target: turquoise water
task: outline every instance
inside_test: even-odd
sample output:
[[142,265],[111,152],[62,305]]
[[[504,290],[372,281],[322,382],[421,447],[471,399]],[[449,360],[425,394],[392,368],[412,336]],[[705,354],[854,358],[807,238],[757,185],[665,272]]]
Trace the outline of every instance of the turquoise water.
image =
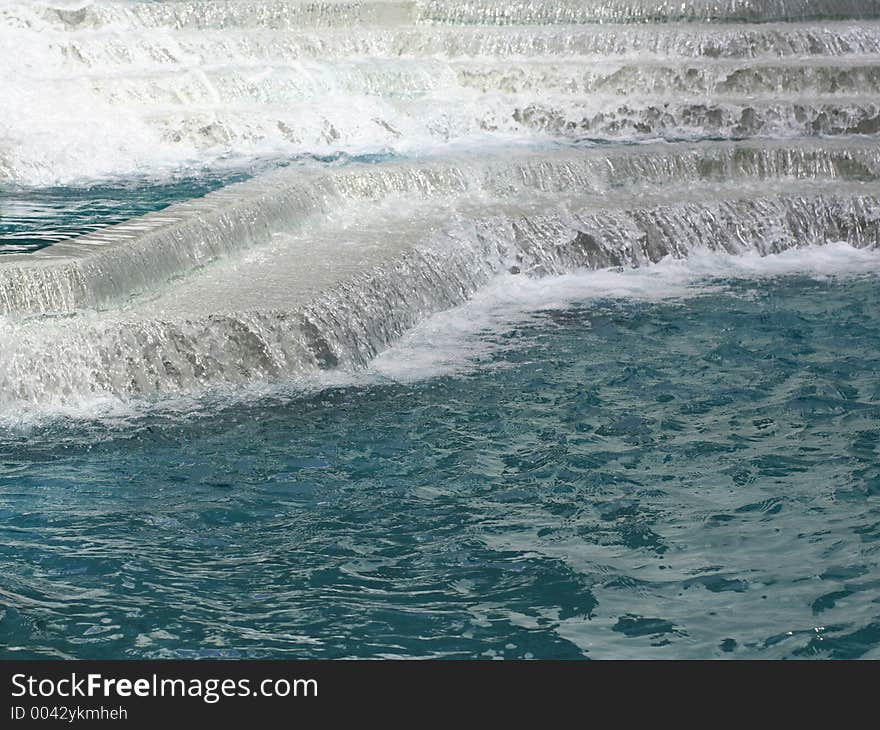
[[179,410],[149,408],[118,420],[45,421],[0,431],[0,655],[7,657],[236,657],[837,658],[880,657],[880,283],[876,276],[787,276],[716,281],[681,298],[601,297],[539,310],[506,326],[473,331],[466,367],[396,382],[378,376],[324,387],[280,386],[248,401],[206,397]]
[[246,180],[272,169],[293,164],[341,165],[351,162],[380,162],[388,159],[388,155],[308,155],[262,159],[255,162],[231,164],[225,167],[192,171],[173,176],[122,179],[104,182],[85,182],[80,185],[38,187],[0,186],[0,254],[30,253],[67,239],[86,234],[149,212],[161,210],[175,203],[200,197],[223,186]]
[[205,175],[173,181],[133,181],[123,184],[0,190],[0,253],[29,253],[74,236],[85,234],[148,212],[163,209],[175,202],[203,195],[225,184],[247,178],[245,172],[233,175]]

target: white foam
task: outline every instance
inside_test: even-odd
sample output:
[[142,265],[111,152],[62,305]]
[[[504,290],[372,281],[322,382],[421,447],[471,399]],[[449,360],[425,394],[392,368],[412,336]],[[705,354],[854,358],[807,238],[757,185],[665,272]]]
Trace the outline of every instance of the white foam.
[[757,287],[762,280],[801,274],[816,279],[880,275],[880,250],[855,248],[842,241],[819,247],[792,250],[766,256],[750,253],[737,256],[697,251],[686,259],[667,258],[653,266],[621,270],[582,271],[565,275],[536,278],[507,274],[499,275],[462,305],[433,315],[422,322],[373,360],[368,370],[376,376],[400,382],[409,382],[472,371],[492,359],[494,368],[503,366],[503,358],[497,359],[506,349],[522,345],[503,336],[533,320],[546,310],[565,310],[573,305],[610,300],[654,302],[691,298],[724,290],[726,280],[754,280]]

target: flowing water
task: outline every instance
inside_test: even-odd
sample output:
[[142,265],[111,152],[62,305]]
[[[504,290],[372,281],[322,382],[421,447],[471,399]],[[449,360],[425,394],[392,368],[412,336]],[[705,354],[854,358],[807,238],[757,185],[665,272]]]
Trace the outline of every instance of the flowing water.
[[0,2],[0,623],[0,655],[52,657],[876,657],[880,651],[880,7],[874,0],[614,0],[505,2],[224,0],[65,2]]

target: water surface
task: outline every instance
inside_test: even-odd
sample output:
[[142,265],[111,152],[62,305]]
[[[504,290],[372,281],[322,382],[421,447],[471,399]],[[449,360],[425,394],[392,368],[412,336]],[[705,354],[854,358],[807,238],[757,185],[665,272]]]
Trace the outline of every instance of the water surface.
[[[56,421],[4,431],[0,443],[0,593],[4,597],[0,639],[6,657],[308,657],[767,658],[880,656],[880,404],[880,287],[876,275],[829,277],[793,275],[720,281],[683,299],[596,295],[578,303],[536,310],[513,324],[459,338],[460,366],[430,377],[401,377],[424,354],[414,340],[384,355],[385,373],[396,369],[396,383],[379,369],[364,382],[306,389],[292,384],[249,402],[221,407],[209,398],[181,412],[158,411],[89,423]],[[434,343],[451,346],[437,319]]]

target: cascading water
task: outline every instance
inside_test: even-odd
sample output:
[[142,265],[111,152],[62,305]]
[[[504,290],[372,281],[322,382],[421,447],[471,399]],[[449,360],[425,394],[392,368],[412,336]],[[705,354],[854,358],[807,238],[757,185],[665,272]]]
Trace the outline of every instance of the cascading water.
[[[0,5],[5,103],[0,174],[12,183],[45,185],[151,171],[167,173],[191,164],[231,164],[262,156],[375,152],[424,153],[450,144],[477,145],[561,141],[852,134],[875,132],[879,120],[876,98],[880,26],[876,4],[868,2],[687,3],[683,14],[666,3],[388,3],[205,2],[98,2],[68,9],[40,3]],[[793,22],[747,25],[705,20],[789,20]],[[674,22],[657,26],[642,23],[655,17]],[[589,25],[601,19],[621,24]],[[488,22],[476,29],[461,23]]]
[[[616,337],[634,352],[675,333],[736,330],[736,307],[777,285],[763,283],[700,310],[715,281],[775,281],[774,275],[878,274],[880,266],[880,3],[875,0],[530,0],[511,2],[436,0],[233,0],[0,2],[0,438],[104,414],[101,428],[131,419],[203,418],[216,406],[305,392],[324,384],[416,383],[515,351],[498,369],[519,367],[515,333],[528,332],[544,368],[527,383],[511,379],[510,391],[583,377],[576,401],[586,415],[603,407],[592,381],[620,389],[662,371],[647,361],[622,367]],[[638,404],[595,429],[559,396],[553,407],[573,424],[568,444],[619,439],[608,452],[565,467],[553,479],[589,474],[597,491],[627,483],[629,464],[609,466],[605,456],[661,448],[693,418],[704,432],[723,419],[739,428],[739,416],[717,410],[738,397],[796,385],[824,354],[823,348],[795,338],[785,353],[764,344],[785,378],[743,384],[719,406],[691,392],[691,411],[661,418],[668,435],[652,436]],[[786,391],[785,413],[818,414],[841,392],[848,420],[876,418],[876,397],[855,373],[844,386]],[[589,529],[599,545],[665,553],[664,541],[630,522],[637,506],[608,507]],[[694,316],[663,310],[670,324],[650,329],[635,310],[607,315],[629,332],[604,338],[604,310],[583,301],[676,301],[695,296]],[[698,363],[692,381],[751,353],[746,345],[709,343],[676,344]],[[474,473],[515,472],[527,430],[511,425],[511,453],[474,458]],[[112,651],[175,657],[172,640],[141,627]],[[560,640],[585,651],[589,643],[558,618],[581,609],[553,607],[547,614],[521,608],[529,622],[555,620]],[[690,386],[656,376],[652,392],[636,394],[663,409]],[[630,639],[676,634],[674,629],[645,633],[622,608],[611,633]],[[810,330],[792,306],[778,316],[776,338]],[[585,358],[574,344],[589,329],[597,370],[573,371]],[[415,416],[407,434],[443,432],[451,444],[465,431],[426,425]],[[748,649],[764,656],[779,644],[762,627]],[[629,554],[604,554],[603,560],[630,580]],[[452,386],[472,411],[493,409],[464,387]],[[712,442],[715,450],[746,448],[758,435]],[[713,542],[701,560],[721,564],[731,556]],[[491,546],[491,554],[518,550],[516,536]],[[514,418],[516,398],[484,428]],[[580,558],[548,546],[576,574]],[[862,340],[869,341],[874,314],[864,310]],[[877,482],[866,461],[853,479]],[[437,455],[427,471],[446,468],[452,456]],[[316,655],[372,655],[323,647]],[[284,422],[303,444],[312,431]],[[259,408],[241,420],[275,422]],[[486,606],[470,605],[484,631]],[[311,401],[294,400],[308,424]],[[731,463],[738,488],[752,483]],[[71,652],[49,641],[40,654]],[[710,583],[704,590],[726,592],[729,583]],[[273,637],[270,656],[287,651]],[[688,281],[706,284],[693,296]],[[696,637],[695,657],[708,652]]]
[[[247,170],[254,160],[286,157],[293,166],[103,229],[99,214],[79,238],[57,241],[33,254],[11,245],[0,263],[0,311],[6,312],[2,402],[62,402],[108,394],[128,396],[366,362],[428,313],[460,303],[497,273],[510,269],[531,276],[592,267],[639,265],[701,249],[767,252],[841,239],[863,248],[877,245],[878,150],[871,139],[880,118],[873,92],[880,86],[880,25],[871,2],[692,3],[675,10],[663,3],[474,3],[103,2],[81,5],[4,3],[0,35],[14,60],[4,66],[7,99],[0,148],[0,171],[10,196],[37,195],[41,185],[109,183],[136,172],[147,188],[195,166]],[[323,292],[310,286],[316,257],[335,262]],[[323,164],[314,155],[374,155],[366,162]],[[9,243],[27,240],[29,225],[23,218]],[[58,326],[33,315],[76,315]],[[212,291],[222,291],[222,302],[201,313]],[[209,333],[221,355],[203,355]],[[254,280],[272,289],[253,297]],[[240,258],[256,247],[257,262]]]

